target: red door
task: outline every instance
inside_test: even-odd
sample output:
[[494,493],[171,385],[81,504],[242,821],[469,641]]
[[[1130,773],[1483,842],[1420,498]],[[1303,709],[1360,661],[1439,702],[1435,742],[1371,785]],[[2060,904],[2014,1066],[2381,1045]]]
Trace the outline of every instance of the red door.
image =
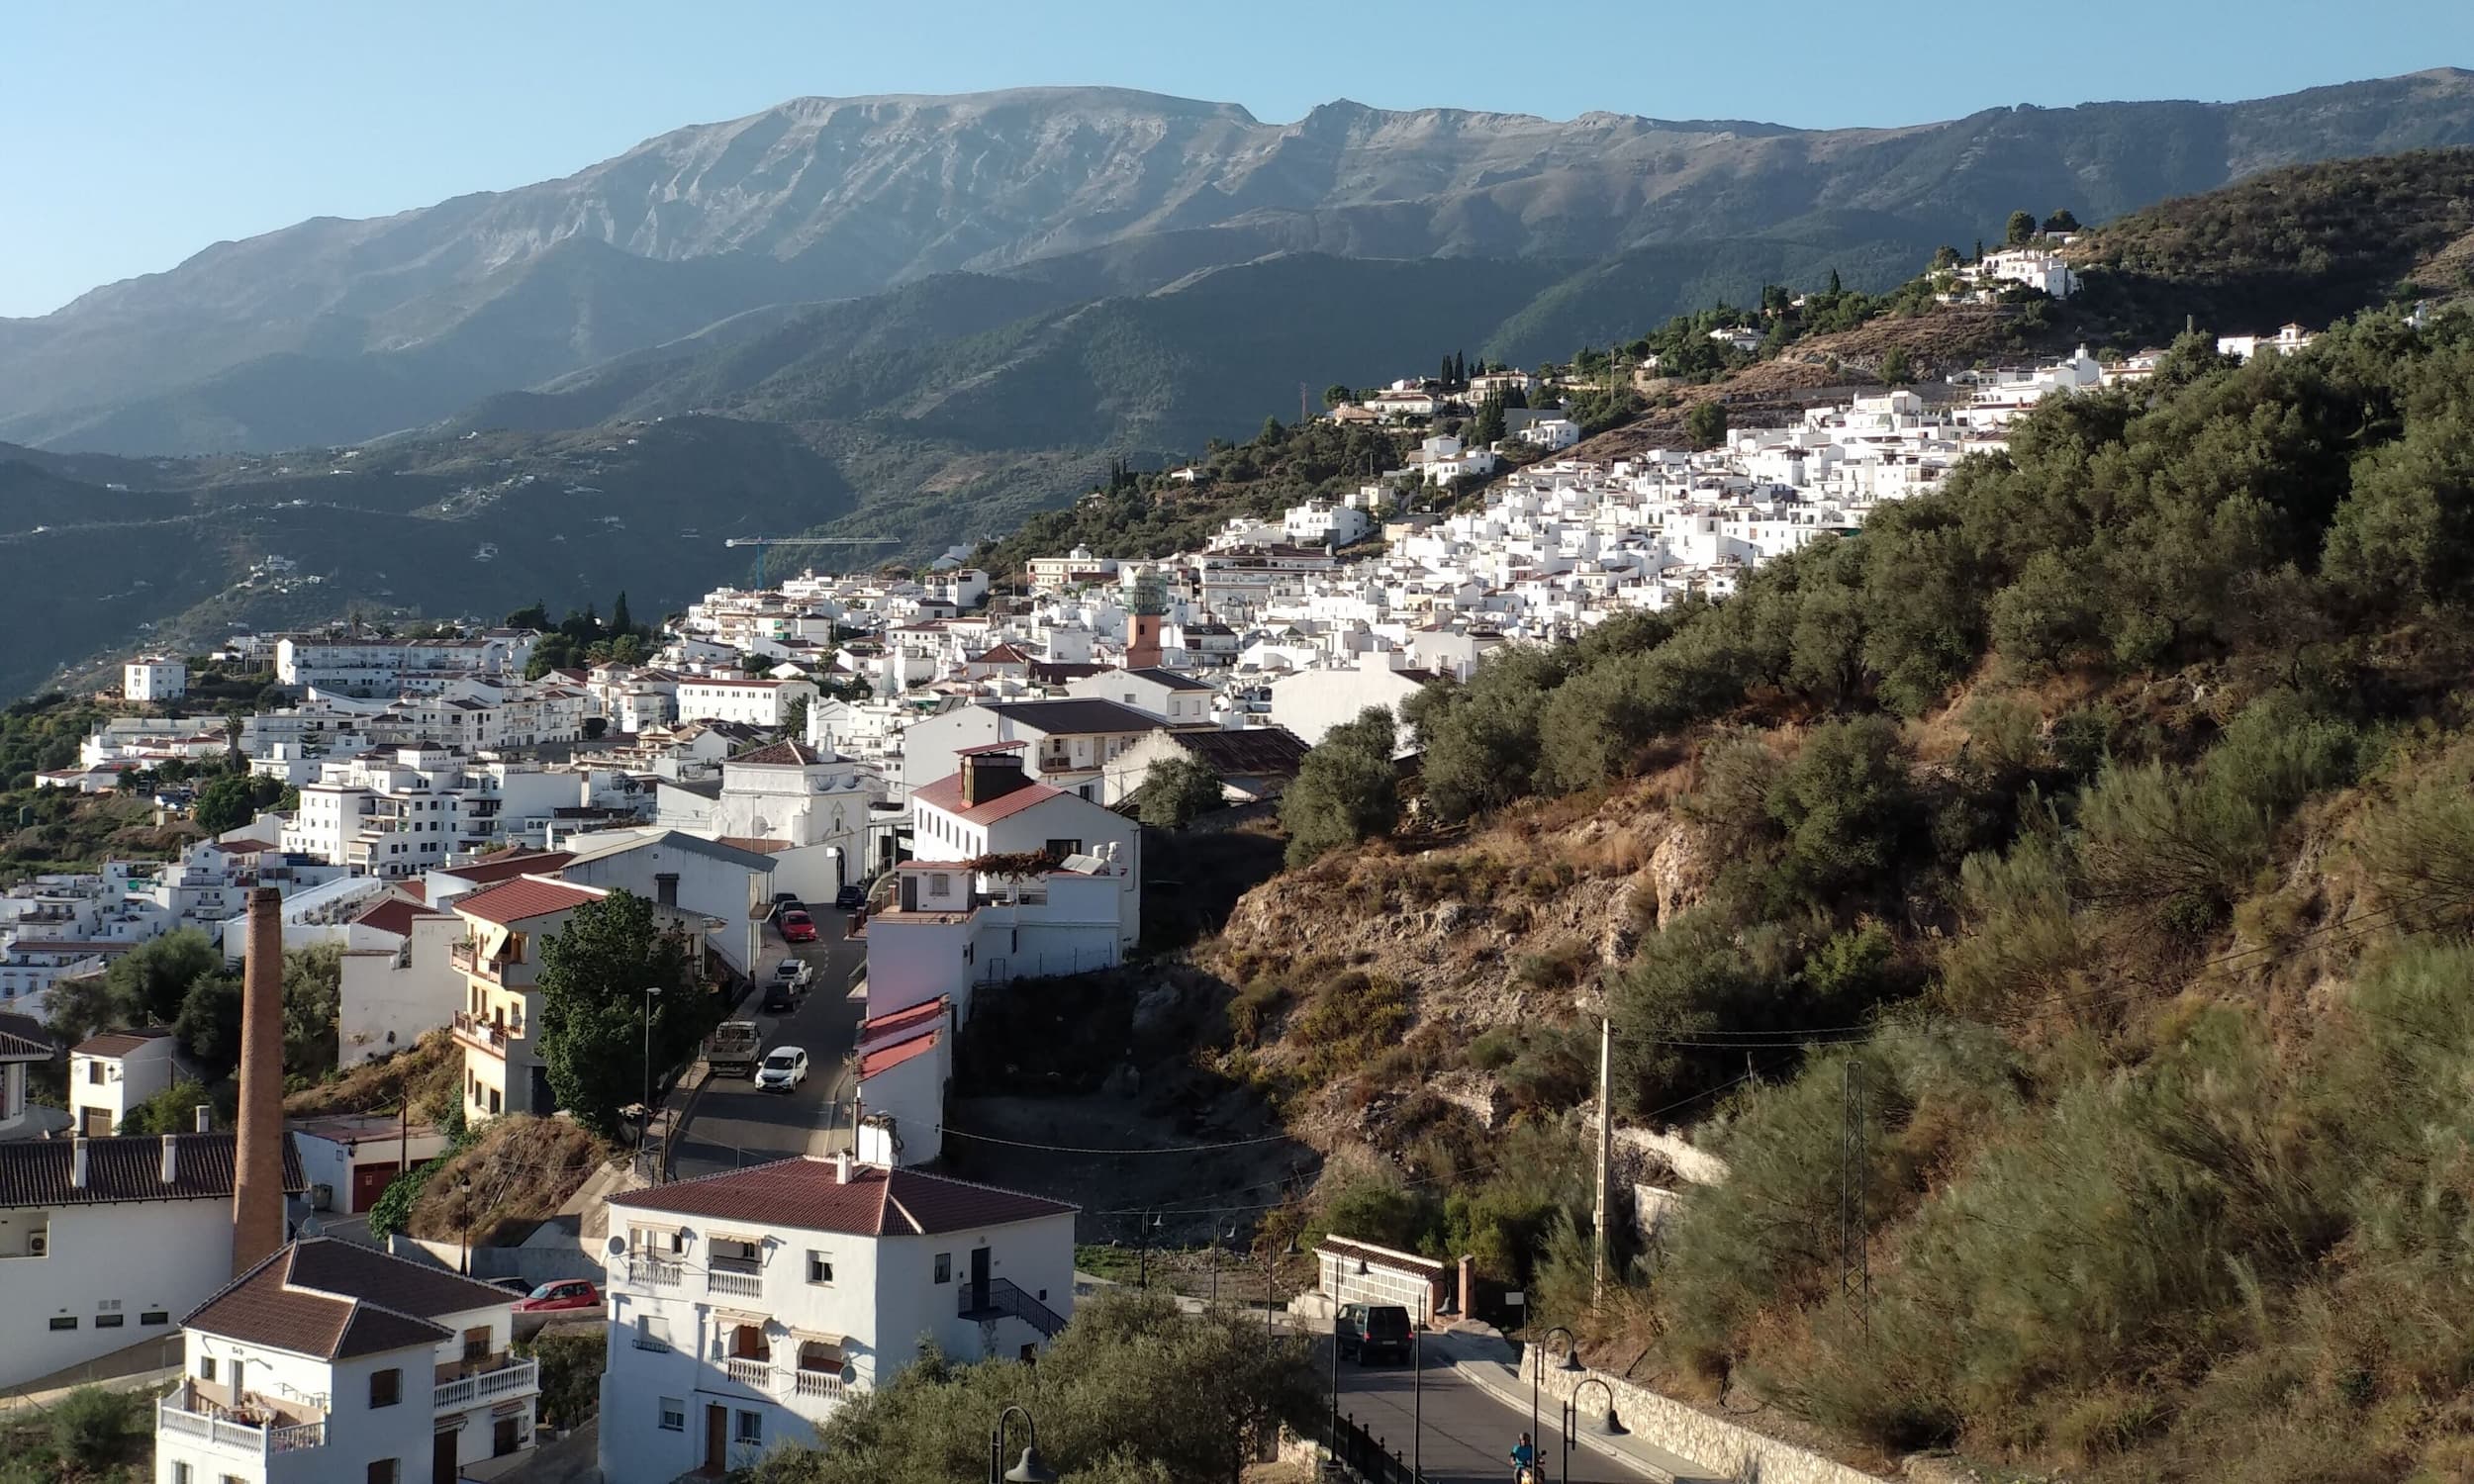
[[399,1171],[400,1166],[393,1162],[374,1162],[353,1165],[348,1214],[357,1214],[370,1209]]

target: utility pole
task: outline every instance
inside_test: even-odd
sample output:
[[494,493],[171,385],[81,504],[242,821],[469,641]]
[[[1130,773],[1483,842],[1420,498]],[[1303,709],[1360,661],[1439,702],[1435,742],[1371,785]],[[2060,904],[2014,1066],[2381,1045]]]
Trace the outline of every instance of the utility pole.
[[1595,1180],[1595,1215],[1593,1225],[1593,1305],[1603,1300],[1608,1251],[1609,1193],[1611,1170],[1611,1021],[1602,1013],[1598,1083],[1598,1134]]
[[1853,1056],[1843,1067],[1843,1101],[1840,1235],[1840,1281],[1842,1297],[1856,1305],[1867,1339],[1869,1334],[1869,1282],[1865,1217],[1868,1150],[1865,1134],[1866,1094],[1862,1064]]

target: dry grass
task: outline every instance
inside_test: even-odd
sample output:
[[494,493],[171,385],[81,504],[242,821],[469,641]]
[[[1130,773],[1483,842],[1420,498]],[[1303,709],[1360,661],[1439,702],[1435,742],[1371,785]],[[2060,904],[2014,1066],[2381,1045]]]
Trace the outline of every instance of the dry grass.
[[409,1224],[412,1235],[433,1240],[456,1241],[468,1227],[474,1244],[485,1244],[504,1229],[538,1222],[552,1216],[610,1154],[595,1138],[568,1120],[512,1115],[492,1120],[475,1141],[432,1174],[414,1205]]
[[384,1061],[362,1064],[329,1080],[288,1095],[284,1109],[289,1116],[306,1117],[350,1113],[394,1113],[410,1098],[413,1119],[434,1123],[444,1120],[453,1109],[460,1087],[462,1055],[444,1027],[427,1032],[418,1042]]

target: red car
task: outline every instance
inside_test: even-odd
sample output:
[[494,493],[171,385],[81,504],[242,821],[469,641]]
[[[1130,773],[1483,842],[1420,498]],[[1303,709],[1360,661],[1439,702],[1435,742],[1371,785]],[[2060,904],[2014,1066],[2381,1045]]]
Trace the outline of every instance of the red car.
[[576,1310],[599,1310],[604,1302],[596,1285],[588,1280],[558,1280],[542,1284],[513,1306],[514,1312],[521,1314],[532,1314]]
[[804,910],[790,910],[782,913],[779,922],[780,932],[787,943],[810,943],[816,941],[817,932],[811,916]]

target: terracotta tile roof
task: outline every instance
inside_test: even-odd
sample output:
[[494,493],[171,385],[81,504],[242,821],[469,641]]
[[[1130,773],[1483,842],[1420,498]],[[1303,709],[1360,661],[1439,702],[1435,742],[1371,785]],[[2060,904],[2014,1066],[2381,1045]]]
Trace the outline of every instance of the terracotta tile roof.
[[860,1236],[909,1236],[964,1231],[1073,1213],[1078,1208],[1038,1196],[975,1184],[914,1169],[855,1164],[848,1184],[839,1182],[830,1159],[801,1157],[611,1197],[611,1206]]
[[513,1302],[509,1293],[333,1239],[318,1238],[289,1244],[263,1259],[182,1318],[183,1328],[321,1359],[335,1360],[437,1345],[455,1332],[397,1304],[408,1303],[429,1314],[457,1313]]
[[868,1019],[859,1027],[857,1045],[865,1048],[887,1041],[899,1040],[914,1034],[921,1028],[942,1025],[948,1013],[948,1001],[941,997]]
[[443,873],[475,884],[488,884],[522,876],[552,873],[574,860],[572,852],[527,850],[519,849],[491,856],[478,862],[443,869]]
[[73,1055],[114,1058],[121,1057],[168,1037],[172,1033],[165,1027],[148,1027],[105,1032],[89,1038],[71,1048]]
[[898,1067],[933,1049],[940,1035],[938,1028],[932,1026],[902,1038],[885,1040],[875,1047],[867,1049],[862,1056],[859,1074],[862,1081]]
[[27,1058],[48,1059],[57,1051],[56,1042],[47,1027],[32,1018],[0,1011],[0,1059],[15,1060]]
[[[58,1139],[0,1143],[0,1207],[54,1207],[171,1199],[230,1199],[234,1189],[234,1133],[176,1135],[175,1180],[167,1185],[160,1179],[161,1138],[153,1135],[85,1139],[89,1176],[83,1188],[71,1184],[73,1141]],[[284,1189],[292,1194],[309,1188],[291,1138],[283,1141]]]
[[390,896],[367,910],[354,920],[355,925],[363,925],[401,937],[409,936],[414,919],[447,917],[453,914],[431,910],[421,902],[400,897]]
[[520,879],[459,898],[452,903],[457,913],[504,925],[573,909],[601,897],[604,892],[559,881]]
[[798,740],[783,740],[726,760],[729,766],[809,766],[833,760]]
[[984,824],[1004,818],[1051,798],[1065,796],[1064,791],[1045,785],[1030,783],[974,808],[965,803],[961,773],[911,790],[911,799],[954,814],[966,822]]

